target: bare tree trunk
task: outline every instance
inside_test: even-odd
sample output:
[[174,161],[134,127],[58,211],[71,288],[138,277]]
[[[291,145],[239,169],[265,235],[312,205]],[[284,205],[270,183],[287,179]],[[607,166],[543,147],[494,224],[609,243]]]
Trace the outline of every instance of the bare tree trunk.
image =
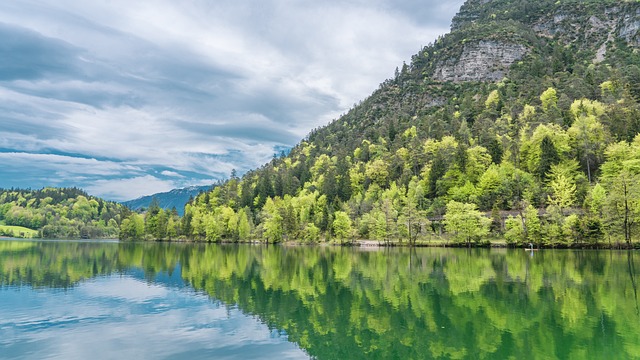
[[588,138],[586,126],[586,122],[584,125],[583,132],[584,136],[585,156],[587,168],[588,178],[589,183],[591,184],[591,173],[589,155],[588,142]]
[[630,212],[628,204],[628,192],[626,179],[623,179],[623,184],[624,204],[625,209],[624,216],[624,221],[625,241],[629,244],[630,242],[630,229],[629,212]]

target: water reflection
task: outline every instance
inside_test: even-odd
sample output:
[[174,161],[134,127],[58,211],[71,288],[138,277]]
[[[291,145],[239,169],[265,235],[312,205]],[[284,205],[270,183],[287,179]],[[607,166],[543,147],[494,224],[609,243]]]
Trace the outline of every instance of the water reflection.
[[[258,318],[276,338],[280,333],[318,359],[464,358],[640,358],[640,315],[637,296],[638,255],[632,252],[540,251],[533,256],[522,250],[394,249],[371,251],[341,248],[273,247],[166,244],[31,242],[1,242],[0,246],[0,281],[6,290],[0,294],[3,298],[14,289],[26,286],[38,289],[64,289],[55,296],[77,294],[86,300],[90,295],[143,306],[143,313],[154,311],[162,314],[161,318],[172,319],[176,312],[195,310],[181,305],[200,298],[222,302],[225,314],[231,308],[239,318]],[[203,314],[179,321],[193,322],[188,326],[196,330],[215,322]],[[131,320],[108,312],[96,314],[95,322],[106,316],[127,325]],[[177,331],[185,342],[189,339],[189,330],[169,326],[167,332]],[[134,339],[137,333],[163,325],[146,324],[131,334]],[[171,342],[165,341],[157,348],[170,353]],[[115,276],[125,277],[127,281],[112,282]],[[244,340],[249,341],[256,334],[246,333]],[[220,329],[223,334],[234,330]]]

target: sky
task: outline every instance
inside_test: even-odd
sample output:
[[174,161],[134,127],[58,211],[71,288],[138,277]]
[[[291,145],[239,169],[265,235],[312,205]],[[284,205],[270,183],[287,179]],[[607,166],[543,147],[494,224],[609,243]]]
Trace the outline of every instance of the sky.
[[0,188],[81,187],[94,196],[121,201],[192,185],[207,185],[228,178],[233,168],[240,174],[262,165],[274,155],[293,147],[314,128],[328,124],[371,93],[424,46],[449,30],[451,20],[464,0],[257,0],[251,1],[229,0],[91,0],[2,0],[0,8]]

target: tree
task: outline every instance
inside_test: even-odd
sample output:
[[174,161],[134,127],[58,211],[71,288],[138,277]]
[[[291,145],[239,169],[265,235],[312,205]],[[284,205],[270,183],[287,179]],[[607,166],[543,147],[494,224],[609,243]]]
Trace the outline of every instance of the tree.
[[415,191],[409,191],[406,197],[403,197],[403,202],[402,217],[403,223],[406,227],[406,231],[410,244],[415,244],[416,241],[424,226],[428,225],[429,221],[426,216],[425,212],[417,209],[417,202],[415,198]]
[[603,208],[607,225],[610,229],[619,229],[618,233],[622,233],[626,242],[630,243],[637,222],[640,218],[640,136],[637,136],[631,144],[624,141],[609,145],[606,150],[607,161],[602,165],[602,179],[606,192],[606,200]]
[[248,217],[246,208],[239,211],[238,222],[238,238],[241,240],[248,240],[251,232],[251,228]]
[[[521,158],[523,162],[524,168],[530,172],[539,174],[543,169],[539,168],[542,158],[542,142],[546,137],[551,141],[560,160],[570,151],[569,142],[569,137],[565,131],[559,126],[555,124],[543,124],[536,127],[531,135],[526,131],[521,131],[521,141],[522,145],[520,151]],[[548,145],[544,147],[550,152],[552,151]],[[553,159],[546,159],[547,162]],[[552,155],[550,153],[546,156]]]
[[575,183],[569,178],[563,174],[560,174],[554,178],[549,184],[553,192],[553,196],[549,196],[548,199],[549,203],[559,207],[561,211],[572,206],[576,199],[576,187]]
[[140,214],[132,213],[129,217],[124,220],[121,225],[120,238],[124,240],[139,240],[143,238],[145,232],[145,228],[144,219]]
[[602,213],[603,207],[606,201],[606,196],[607,198],[606,192],[603,186],[599,182],[593,186],[588,197],[585,202],[586,206],[593,216],[596,216],[602,218]]
[[303,232],[303,237],[306,242],[310,243],[314,243],[318,241],[320,237],[320,229],[317,227],[312,223],[307,223]]
[[465,241],[469,247],[472,241],[476,241],[489,233],[491,223],[491,219],[484,216],[477,208],[475,204],[463,203],[451,201],[446,206],[446,212],[444,216],[445,225],[447,232],[452,233],[460,241]]
[[279,213],[275,213],[263,222],[265,239],[269,242],[274,243],[280,243],[283,239],[283,234],[282,217]]
[[540,243],[542,238],[542,230],[538,210],[531,205],[528,205],[524,213],[524,232],[528,242],[535,243]]
[[571,214],[566,218],[562,227],[563,232],[565,236],[570,242],[577,243],[581,242],[583,237],[581,225],[579,217],[575,214]]
[[167,221],[167,226],[166,237],[170,240],[176,238],[178,233],[176,223],[173,217],[169,217]]
[[387,220],[385,214],[381,211],[377,211],[372,214],[374,223],[373,226],[374,231],[373,231],[375,239],[387,242],[388,240],[388,231]]
[[538,164],[537,173],[539,180],[545,180],[547,174],[550,170],[552,165],[556,164],[561,160],[551,138],[547,135],[548,136],[544,136],[540,144],[540,160]]
[[215,242],[219,241],[222,235],[223,230],[221,224],[217,220],[212,214],[206,214],[203,219],[205,232],[205,236],[206,240],[211,242]]
[[515,217],[509,216],[505,222],[505,230],[506,230],[504,235],[505,239],[508,244],[513,244],[520,243],[524,240],[525,236],[523,226],[522,227],[523,222],[519,214]]
[[630,244],[633,231],[637,222],[640,218],[640,175],[635,174],[627,169],[623,169],[616,177],[608,179],[609,183],[606,204],[607,217],[610,223],[615,227],[621,228],[625,241]]
[[542,105],[543,110],[545,113],[557,107],[558,98],[557,95],[557,91],[553,88],[550,87],[541,94],[540,98]]
[[428,181],[428,191],[427,195],[432,199],[438,196],[438,182],[446,172],[447,167],[444,158],[441,156],[437,155],[433,162],[433,163],[429,172]]
[[338,211],[334,213],[333,230],[335,237],[341,240],[341,243],[343,243],[345,239],[349,238],[351,236],[352,228],[352,224],[351,220],[348,215],[348,214],[343,211]]
[[386,162],[380,159],[376,159],[366,165],[365,169],[365,173],[368,178],[372,181],[377,184],[382,188],[386,187],[388,184],[387,180],[389,175],[389,173]]
[[567,132],[570,138],[570,143],[575,152],[577,157],[583,159],[587,172],[589,182],[592,183],[592,172],[600,163],[604,154],[604,145],[608,136],[602,124],[598,119],[604,114],[604,107],[600,102],[584,99],[576,100],[571,106],[571,112],[574,118],[573,125],[569,128]]

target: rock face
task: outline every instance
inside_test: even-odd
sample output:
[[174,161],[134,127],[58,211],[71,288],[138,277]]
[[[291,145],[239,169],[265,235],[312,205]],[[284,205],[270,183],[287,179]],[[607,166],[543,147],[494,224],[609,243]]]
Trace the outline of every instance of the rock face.
[[[537,38],[542,42],[553,41],[561,45],[569,45],[578,50],[593,51],[593,63],[598,63],[606,60],[610,48],[615,46],[617,39],[624,40],[629,47],[636,48],[640,46],[640,1],[595,1],[587,5],[579,3],[573,4],[559,0],[537,0],[533,2],[517,1],[467,0],[452,22],[452,31],[466,31],[464,39],[472,39],[464,45],[460,44],[456,55],[447,54],[449,58],[436,61],[432,75],[434,80],[459,82],[470,81],[499,81],[506,76],[511,65],[526,56],[536,44],[519,40]],[[522,27],[516,31],[519,37],[509,39],[493,36],[488,39],[474,39],[474,31],[477,24],[506,23],[513,20],[507,17],[511,10],[518,14],[518,22]]]
[[635,46],[640,46],[640,10],[636,11],[635,15],[627,15],[623,18],[622,23],[620,27],[619,34],[620,37],[625,39],[630,45]]
[[529,52],[525,45],[494,41],[480,41],[476,43],[465,44],[459,59],[448,59],[437,65],[433,75],[434,79],[440,81],[451,81],[455,82],[472,81],[498,81],[504,78],[510,66]]
[[605,9],[602,13],[589,17],[587,23],[583,24],[580,19],[580,14],[570,12],[565,9],[555,14],[551,17],[542,17],[532,26],[538,35],[551,38],[560,34],[566,44],[567,43],[583,38],[590,42],[612,41],[612,37],[619,37],[623,39],[631,45],[638,45],[640,25],[640,10],[629,13],[624,7],[614,6]]

